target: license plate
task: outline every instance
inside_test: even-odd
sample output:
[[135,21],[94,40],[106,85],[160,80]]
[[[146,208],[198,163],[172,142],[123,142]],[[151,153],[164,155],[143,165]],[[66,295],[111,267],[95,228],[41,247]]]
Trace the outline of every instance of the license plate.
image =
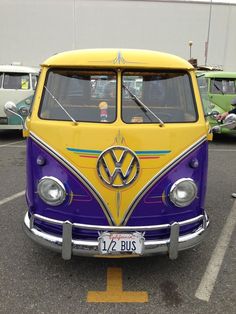
[[133,233],[115,233],[103,232],[98,239],[99,241],[99,250],[101,254],[118,254],[123,253],[142,254],[144,243],[144,239],[143,234],[137,232]]

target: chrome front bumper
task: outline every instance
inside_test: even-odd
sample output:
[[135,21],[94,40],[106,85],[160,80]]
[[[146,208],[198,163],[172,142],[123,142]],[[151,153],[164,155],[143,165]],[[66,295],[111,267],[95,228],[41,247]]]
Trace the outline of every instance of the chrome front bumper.
[[[127,226],[98,226],[74,223],[67,221],[59,221],[35,214],[29,219],[28,212],[27,212],[24,219],[23,228],[27,235],[35,242],[49,249],[62,253],[62,258],[66,260],[71,259],[71,255],[88,256],[92,256],[96,257],[101,256],[106,257],[101,255],[98,248],[98,241],[72,239],[72,228],[77,228],[89,230],[97,230],[103,232],[135,232],[133,231],[141,232],[165,229],[170,228],[170,238],[159,240],[144,240],[144,248],[142,256],[154,255],[162,253],[168,253],[170,259],[176,259],[179,251],[191,248],[200,243],[205,235],[209,225],[209,221],[206,214],[187,220],[170,224],[131,227]],[[54,225],[58,225],[62,226],[62,237],[49,234],[38,229],[34,224],[35,219],[43,221]],[[191,233],[181,236],[179,234],[180,227],[195,223],[201,221],[202,223],[198,229]],[[121,255],[124,257],[128,255]]]

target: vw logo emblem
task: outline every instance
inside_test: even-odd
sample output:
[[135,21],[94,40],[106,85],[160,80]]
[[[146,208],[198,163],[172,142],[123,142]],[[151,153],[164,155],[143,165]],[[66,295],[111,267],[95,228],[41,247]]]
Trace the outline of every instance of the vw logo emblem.
[[97,170],[98,174],[101,179],[105,184],[114,188],[122,188],[126,187],[135,181],[138,175],[139,171],[139,162],[137,156],[129,149],[125,147],[120,146],[116,146],[108,149],[103,152],[99,157],[97,164]]

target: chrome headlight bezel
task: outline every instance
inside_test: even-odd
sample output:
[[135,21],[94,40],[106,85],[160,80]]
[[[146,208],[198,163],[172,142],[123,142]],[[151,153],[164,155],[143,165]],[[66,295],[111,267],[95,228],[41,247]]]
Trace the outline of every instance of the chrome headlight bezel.
[[28,116],[29,112],[29,108],[24,106],[23,106],[19,108],[18,111],[21,116],[26,117]]
[[[197,196],[198,189],[196,184],[193,179],[189,178],[183,178],[178,180],[171,186],[169,194],[170,201],[176,206],[179,207],[185,207],[191,204]],[[181,187],[182,189],[182,193],[186,193],[186,196],[181,199],[180,196],[181,191],[177,191],[180,190]],[[184,186],[185,183],[185,188]]]
[[[45,176],[39,180],[37,188],[37,192],[40,198],[47,204],[52,206],[56,206],[61,205],[64,201],[66,197],[66,191],[65,187],[62,182],[58,179],[54,177],[50,176]],[[52,196],[50,197],[49,193],[50,189],[49,190],[50,185],[51,183],[51,188],[53,187],[57,189],[57,195],[55,195],[54,200]]]

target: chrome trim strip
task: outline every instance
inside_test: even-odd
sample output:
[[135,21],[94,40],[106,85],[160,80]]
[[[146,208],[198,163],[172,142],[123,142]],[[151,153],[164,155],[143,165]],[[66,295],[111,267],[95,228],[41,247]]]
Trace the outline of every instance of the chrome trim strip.
[[138,203],[145,193],[147,193],[153,186],[157,181],[159,179],[160,179],[171,169],[179,162],[182,160],[193,151],[202,144],[202,143],[207,142],[207,137],[203,136],[196,142],[187,148],[187,149],[174,159],[157,173],[142,189],[135,198],[127,210],[121,223],[121,225],[126,225],[133,211]]
[[[115,231],[119,232],[144,231],[150,231],[171,228],[172,224],[153,225],[141,226],[110,226],[94,225],[75,223],[71,225],[75,228],[88,230],[103,231],[110,231],[114,232]],[[31,228],[32,229],[34,225],[34,220],[37,219],[54,225],[58,225],[62,226],[66,222],[62,221],[53,219],[37,214],[32,214],[30,220],[32,221],[31,226],[30,224]],[[203,215],[199,215],[199,216],[183,221],[178,222],[179,227],[191,224],[204,220],[205,216]]]
[[72,240],[72,228],[73,224],[69,221],[65,221],[64,225],[63,223],[63,228],[62,239],[63,237],[62,246],[62,258],[66,260],[71,259],[72,245],[71,238]]
[[41,139],[34,133],[30,130],[30,138],[34,141],[56,159],[60,162],[73,174],[86,186],[98,202],[100,205],[104,213],[107,218],[110,225],[115,225],[114,221],[101,196],[98,191],[97,191],[80,171],[66,159],[46,143]]
[[[62,253],[62,259],[70,259],[72,254],[82,256],[101,256],[99,252],[99,244],[98,240],[81,240],[72,238],[72,228],[81,228],[89,230],[104,231],[145,231],[165,229],[166,228],[170,228],[170,238],[159,240],[148,240],[144,241],[144,250],[142,255],[146,256],[149,255],[154,255],[160,253],[169,253],[169,258],[174,259],[178,257],[178,252],[195,246],[201,242],[209,226],[209,221],[206,213],[185,221],[175,222],[171,224],[167,224],[150,226],[134,226],[130,227],[124,226],[120,227],[88,225],[82,224],[75,224],[68,221],[59,221],[35,214],[30,220],[27,212],[24,219],[23,228],[26,234],[35,242],[45,247]],[[63,233],[62,237],[49,234],[40,230],[36,227],[34,227],[34,218],[54,224],[56,223],[63,226]],[[202,224],[198,229],[191,233],[181,236],[179,234],[179,227],[202,220]]]
[[178,247],[179,235],[180,227],[179,223],[175,222],[171,225],[170,239],[169,250],[169,255],[170,259],[176,259],[178,255]]

